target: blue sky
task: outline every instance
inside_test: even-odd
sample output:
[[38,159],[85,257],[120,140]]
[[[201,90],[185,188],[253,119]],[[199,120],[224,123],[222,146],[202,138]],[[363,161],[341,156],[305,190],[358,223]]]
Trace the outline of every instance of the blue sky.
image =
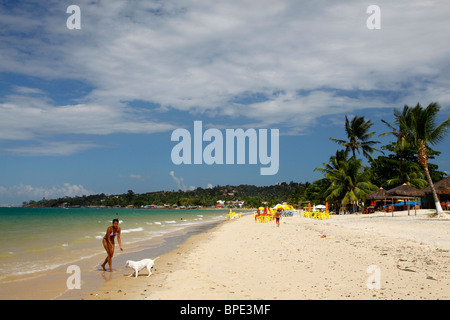
[[[361,115],[373,121],[373,131],[380,133],[388,131],[381,119],[393,122],[393,109],[420,102],[424,107],[435,100],[441,104],[440,123],[450,116],[450,34],[448,30],[449,3],[438,1],[376,1],[381,10],[381,30],[369,30],[366,25],[368,1],[353,0],[345,1],[213,1],[209,0],[191,1],[87,1],[2,1],[0,5],[0,204],[20,204],[24,201],[96,193],[124,193],[131,189],[137,193],[161,190],[172,190],[230,184],[269,185],[284,181],[313,181],[321,176],[313,170],[334,154],[338,147],[329,137],[344,138],[344,116]],[[171,141],[171,133],[178,128],[186,128],[192,133],[195,120],[202,121],[204,129],[280,129],[279,170],[276,175],[260,176],[260,165],[173,165],[170,152],[176,143]],[[434,148],[443,152],[435,161],[442,171],[450,172],[450,137]],[[66,26],[68,5],[77,4],[81,10],[81,30],[69,30]],[[385,137],[377,139],[384,144],[391,140]]]

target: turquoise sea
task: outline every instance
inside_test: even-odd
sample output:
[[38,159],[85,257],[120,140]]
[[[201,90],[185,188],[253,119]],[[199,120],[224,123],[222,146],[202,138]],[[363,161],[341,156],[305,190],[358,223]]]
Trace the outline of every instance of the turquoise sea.
[[[107,229],[111,225],[114,218],[118,218],[120,222],[122,243],[124,250],[129,252],[144,241],[167,235],[173,234],[187,227],[225,220],[226,210],[137,209],[76,208],[0,208],[0,283],[12,276],[29,275],[38,272],[52,270],[58,267],[72,262],[99,256],[99,262],[103,259],[104,251],[102,243],[102,239]],[[116,252],[120,251],[116,240]]]

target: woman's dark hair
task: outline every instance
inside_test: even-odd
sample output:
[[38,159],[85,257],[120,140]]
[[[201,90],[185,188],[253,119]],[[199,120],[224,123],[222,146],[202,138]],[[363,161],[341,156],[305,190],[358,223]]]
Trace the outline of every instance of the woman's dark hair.
[[115,224],[113,223],[117,221],[119,224],[119,220],[117,219],[113,219],[112,223]]

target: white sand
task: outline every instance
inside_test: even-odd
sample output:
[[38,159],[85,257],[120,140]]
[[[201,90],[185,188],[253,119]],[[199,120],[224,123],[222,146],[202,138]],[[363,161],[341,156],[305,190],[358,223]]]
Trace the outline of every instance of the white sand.
[[[121,277],[110,281],[101,289],[88,295],[86,299],[281,299],[450,299],[450,220],[447,216],[443,218],[429,218],[426,210],[420,210],[416,217],[413,210],[409,217],[406,212],[396,212],[394,217],[380,213],[368,215],[355,215],[335,216],[329,220],[317,220],[295,216],[282,219],[279,229],[274,223],[255,223],[252,216],[245,216],[238,220],[227,222],[206,233],[194,236],[176,250],[163,256],[156,262],[153,275],[147,279],[145,270],[138,278]],[[370,289],[366,283],[370,277],[379,280],[380,289]]]

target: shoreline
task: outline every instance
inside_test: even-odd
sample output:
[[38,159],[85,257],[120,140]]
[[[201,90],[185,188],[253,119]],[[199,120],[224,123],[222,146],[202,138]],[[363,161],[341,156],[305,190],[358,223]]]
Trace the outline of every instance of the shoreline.
[[[91,277],[97,277],[100,272],[104,281],[97,282],[95,286],[86,286],[80,290],[68,290],[53,299],[56,300],[78,300],[83,299],[93,291],[98,290],[104,286],[108,286],[109,282],[113,282],[117,279],[130,274],[133,270],[125,268],[126,260],[140,260],[144,258],[154,259],[166,255],[175,250],[182,244],[192,237],[205,233],[223,223],[225,221],[215,221],[189,227],[158,238],[150,240],[153,244],[149,245],[148,241],[142,241],[142,245],[131,252],[123,253],[117,256],[113,257],[113,273],[110,273],[108,266],[106,266],[107,272],[103,271],[98,268],[95,270],[91,270]],[[84,281],[85,285],[88,284],[88,281]]]
[[37,206],[7,205],[0,205],[0,208],[27,208],[31,209],[33,208],[62,209],[102,209],[119,210],[123,209],[142,210],[207,210],[218,210],[218,211],[222,210],[245,211],[253,211],[258,208],[249,208],[223,207],[220,208],[216,207],[166,207],[162,206],[150,207],[121,207],[99,206],[72,206],[60,207],[62,206],[54,207]]
[[[167,276],[174,272],[182,267],[179,259],[196,246],[196,243],[205,241],[209,234],[216,232],[227,221],[222,221],[204,232],[194,234],[186,238],[184,242],[180,243],[172,250],[160,255],[152,270],[152,275],[147,279],[148,272],[145,268],[139,272],[138,277],[127,277],[134,271],[130,269],[122,270],[121,277],[118,277],[108,282],[105,282],[103,286],[97,290],[89,293],[82,298],[84,300],[135,300],[142,299],[143,293],[153,290],[163,288],[166,284]],[[129,280],[144,280],[144,282],[133,282]],[[126,285],[123,281],[127,281]]]
[[[179,244],[184,242],[193,235],[204,232],[224,222],[221,220],[189,226],[148,240],[144,240],[134,244],[131,250],[119,251],[118,246],[113,259],[113,266],[114,272],[110,274],[108,266],[106,272],[101,269],[100,265],[103,260],[106,253],[100,253],[87,258],[69,263],[50,270],[32,273],[28,275],[24,275],[12,276],[7,280],[0,283],[0,300],[77,300],[81,299],[90,292],[99,289],[106,283],[113,280],[122,274],[126,260],[138,260],[140,256],[154,257],[165,254],[175,249]],[[69,265],[75,265],[80,267],[81,275],[81,289],[77,289],[69,290],[66,283],[71,274],[66,273]]]
[[[190,237],[175,249],[161,256],[155,264],[152,276],[147,278],[147,271],[143,270],[137,278],[127,276],[131,270],[108,282],[101,288],[86,295],[83,300],[121,300],[125,299],[144,300],[249,300],[350,299],[450,299],[450,271],[448,267],[450,260],[450,219],[427,218],[428,210],[421,209],[417,216],[407,216],[407,212],[396,212],[394,218],[383,214],[333,216],[331,220],[317,220],[301,217],[297,214],[293,217],[282,218],[279,229],[274,223],[255,223],[252,216],[244,216],[240,219],[222,223],[207,231]],[[367,283],[372,265],[380,271],[380,289],[369,289]]]

